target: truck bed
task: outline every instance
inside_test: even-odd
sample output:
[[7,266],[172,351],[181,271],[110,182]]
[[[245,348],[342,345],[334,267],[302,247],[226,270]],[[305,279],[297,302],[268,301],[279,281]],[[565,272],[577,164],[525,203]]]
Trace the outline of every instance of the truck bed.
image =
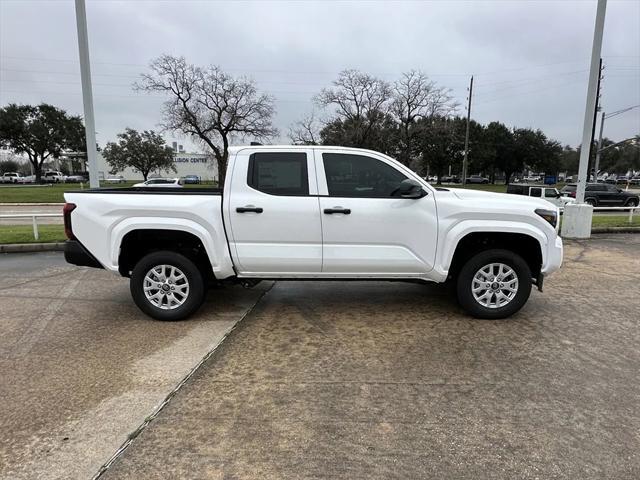
[[174,195],[222,195],[222,188],[202,187],[189,188],[153,187],[105,187],[89,189],[68,191],[68,193],[79,194],[85,193],[102,194],[151,194]]

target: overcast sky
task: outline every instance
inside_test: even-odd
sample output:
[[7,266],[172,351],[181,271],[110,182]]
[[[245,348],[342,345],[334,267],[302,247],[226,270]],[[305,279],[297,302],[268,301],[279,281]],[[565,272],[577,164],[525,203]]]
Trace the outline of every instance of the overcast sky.
[[[580,142],[596,6],[596,1],[525,1],[323,2],[105,1],[86,1],[98,142],[103,145],[126,127],[141,129],[158,128],[163,97],[133,92],[131,86],[152,58],[164,53],[186,56],[187,60],[200,65],[217,64],[230,73],[254,77],[260,89],[276,96],[276,123],[284,142],[289,125],[312,109],[311,97],[346,68],[358,68],[392,82],[403,71],[420,68],[439,84],[451,88],[458,101],[465,105],[469,75],[475,75],[472,117],[482,123],[498,120],[510,126],[539,128],[563,143],[575,146]],[[73,0],[57,1],[0,0],[0,104],[49,102],[76,114],[83,114]],[[606,112],[640,104],[640,0],[608,1],[603,51],[605,68],[602,103]],[[618,140],[640,133],[640,108],[606,121],[605,136]],[[167,141],[175,139],[190,145],[175,134],[165,133]]]

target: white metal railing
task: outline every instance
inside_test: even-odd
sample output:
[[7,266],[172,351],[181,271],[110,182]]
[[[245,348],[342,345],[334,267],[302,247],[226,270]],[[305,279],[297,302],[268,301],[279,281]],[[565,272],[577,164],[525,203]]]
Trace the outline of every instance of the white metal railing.
[[[39,235],[37,218],[58,218],[63,217],[63,213],[27,213],[23,214],[0,214],[0,220],[18,218],[31,218],[32,220],[33,233],[35,241],[39,239]],[[600,207],[596,206],[593,211],[629,211],[628,218],[628,223],[633,223],[633,219],[634,211],[640,210],[640,206],[634,207]]]
[[595,211],[624,211],[628,210],[629,211],[628,218],[628,223],[633,223],[633,219],[634,211],[636,210],[640,210],[640,206],[632,207],[602,207],[596,206],[592,209]]
[[34,239],[37,240],[39,239],[39,234],[38,227],[37,218],[56,217],[63,217],[63,213],[26,213],[24,214],[4,214],[0,215],[0,220],[6,219],[21,218],[32,218],[32,222]]

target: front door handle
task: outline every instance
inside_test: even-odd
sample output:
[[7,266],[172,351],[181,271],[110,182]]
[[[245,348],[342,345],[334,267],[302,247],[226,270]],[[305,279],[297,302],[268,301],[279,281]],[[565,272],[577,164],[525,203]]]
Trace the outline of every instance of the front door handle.
[[330,208],[324,209],[324,214],[345,214],[347,215],[351,213],[351,210],[347,208],[337,207],[333,207],[335,208]]
[[259,207],[255,207],[250,205],[249,206],[241,207],[237,207],[236,210],[237,213],[247,213],[249,212],[258,213],[258,214],[263,212],[263,208]]

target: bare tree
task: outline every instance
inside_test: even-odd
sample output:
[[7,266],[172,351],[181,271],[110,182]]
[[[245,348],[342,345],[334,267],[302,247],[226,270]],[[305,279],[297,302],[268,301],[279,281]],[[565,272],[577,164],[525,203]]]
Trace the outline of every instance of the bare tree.
[[354,142],[356,147],[365,145],[373,127],[378,122],[383,119],[388,110],[392,94],[391,86],[387,82],[357,70],[350,69],[342,71],[333,83],[333,87],[323,89],[314,98],[315,103],[323,108],[334,106],[339,119],[352,125],[355,131]]
[[391,105],[391,111],[399,123],[401,140],[399,160],[408,166],[414,146],[415,131],[410,127],[418,120],[422,118],[433,118],[437,116],[447,117],[455,113],[458,103],[453,99],[450,89],[439,86],[420,71],[412,70],[402,74],[401,78],[393,84],[393,101]]
[[203,68],[187,63],[184,57],[175,57],[168,55],[163,55],[150,63],[150,73],[142,75],[142,80],[134,85],[134,89],[150,92],[162,92],[170,94],[171,98],[164,105],[162,128],[177,131],[195,137],[211,149],[217,161],[220,186],[224,185],[228,160],[228,147],[234,137],[246,138],[250,137],[261,140],[278,134],[272,123],[272,118],[275,112],[272,96],[259,93],[253,80],[243,77],[235,78],[225,73],[217,65]]
[[318,145],[320,142],[320,134],[321,124],[316,117],[315,112],[312,112],[292,125],[289,129],[288,135],[292,143],[296,145]]

